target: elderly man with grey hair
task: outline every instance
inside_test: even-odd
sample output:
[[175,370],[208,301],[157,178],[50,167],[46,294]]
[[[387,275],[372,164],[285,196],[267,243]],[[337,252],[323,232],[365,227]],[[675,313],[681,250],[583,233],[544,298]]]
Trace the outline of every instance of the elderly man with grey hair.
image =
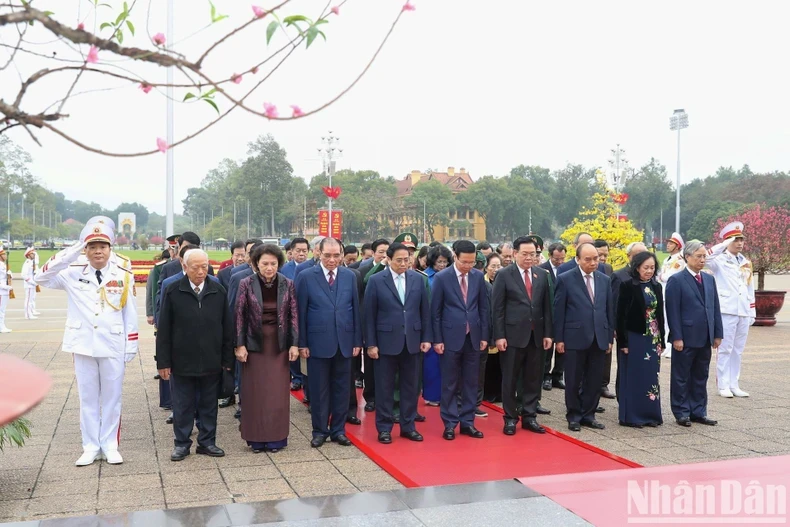
[[171,455],[171,461],[181,461],[189,454],[192,443],[190,437],[197,409],[199,428],[197,453],[214,457],[224,456],[224,451],[216,445],[217,400],[223,369],[230,371],[234,363],[232,343],[233,329],[227,307],[227,292],[217,281],[207,280],[209,262],[207,253],[200,249],[190,249],[183,255],[184,277],[168,285],[164,291],[157,328],[156,351],[157,368],[162,379],[171,380],[174,437],[174,449]]
[[[630,262],[625,266],[612,273],[611,278],[612,297],[614,304],[614,313],[617,313],[617,308],[620,286],[623,282],[631,280],[631,265],[630,263],[637,254],[647,251],[645,244],[641,242],[632,242],[626,246],[626,252]],[[614,399],[615,395],[610,391],[608,386],[611,379],[611,363],[614,353],[607,356],[607,363],[604,368],[603,383],[601,390],[601,396],[608,399]],[[619,379],[615,379],[615,393],[619,384]]]

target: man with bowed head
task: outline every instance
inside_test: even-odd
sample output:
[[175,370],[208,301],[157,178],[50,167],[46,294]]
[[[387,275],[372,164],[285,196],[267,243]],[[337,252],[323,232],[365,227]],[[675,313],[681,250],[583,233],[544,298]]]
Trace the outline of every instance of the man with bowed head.
[[299,351],[301,356],[307,359],[309,392],[311,397],[312,437],[311,446],[317,448],[323,445],[328,438],[343,446],[351,446],[351,442],[346,435],[345,426],[349,408],[351,365],[351,357],[359,355],[362,349],[362,332],[357,279],[352,271],[340,265],[342,258],[341,246],[336,239],[324,238],[319,245],[320,263],[302,271],[297,275],[295,283],[297,296],[299,331]]
[[[85,226],[79,242],[55,255],[35,274],[35,281],[42,286],[66,291],[68,301],[66,325],[62,348],[64,352],[72,353],[80,400],[80,426],[82,434],[83,453],[76,463],[77,467],[89,465],[98,459],[104,459],[112,465],[124,462],[118,450],[121,420],[121,398],[125,364],[136,357],[138,349],[138,324],[133,273],[118,265],[112,255],[111,247],[115,240],[114,232],[106,224],[97,223]],[[78,264],[83,248],[87,262]]]
[[701,242],[693,240],[686,244],[683,251],[686,262],[686,269],[670,277],[667,283],[665,303],[669,329],[669,338],[674,350],[671,362],[670,398],[672,411],[679,425],[689,427],[694,422],[711,426],[718,422],[707,417],[707,383],[711,358],[711,347],[718,348],[722,341],[723,334],[722,317],[716,280],[702,270],[706,263],[707,251]]
[[600,388],[607,354],[611,353],[614,334],[613,302],[609,279],[604,273],[597,271],[599,258],[597,250],[592,243],[582,243],[576,249],[577,267],[558,276],[554,300],[554,330],[556,353],[565,354],[565,375],[566,383],[565,396],[568,427],[571,431],[579,431],[582,425],[602,430],[605,426],[594,418],[600,398]]
[[431,294],[431,310],[433,322],[434,351],[441,356],[441,377],[442,383],[440,413],[444,426],[443,439],[455,440],[455,427],[460,423],[460,433],[475,438],[483,438],[483,433],[475,428],[474,423],[477,395],[480,358],[479,353],[487,349],[489,338],[490,311],[488,295],[484,282],[483,273],[475,269],[476,251],[474,243],[463,239],[454,244],[455,263],[434,276]]

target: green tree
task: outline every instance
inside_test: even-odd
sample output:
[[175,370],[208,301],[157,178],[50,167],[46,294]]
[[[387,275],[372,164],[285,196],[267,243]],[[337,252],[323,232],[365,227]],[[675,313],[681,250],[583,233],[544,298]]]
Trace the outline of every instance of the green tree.
[[424,203],[426,212],[425,219],[425,226],[429,234],[431,241],[435,240],[434,234],[436,226],[449,224],[449,212],[457,206],[456,201],[452,191],[440,182],[436,180],[429,180],[431,181],[422,182],[414,186],[410,195],[406,196],[404,200],[405,205],[415,208],[422,208]]
[[691,225],[687,230],[687,235],[688,239],[696,239],[706,241],[714,238],[717,222],[721,218],[726,218],[740,213],[746,206],[737,202],[729,201],[708,201],[703,208],[697,211],[695,216]]
[[558,225],[563,226],[569,225],[583,208],[592,206],[592,195],[598,188],[595,168],[586,168],[581,165],[569,164],[565,168],[555,171],[553,175],[556,182],[552,194],[552,209],[554,217]]
[[626,182],[623,188],[623,192],[629,195],[628,200],[623,207],[623,212],[627,213],[630,221],[636,226],[647,231],[654,230],[660,230],[659,222],[662,210],[669,208],[673,201],[674,192],[668,179],[666,167],[659,162],[655,158],[651,158],[649,162],[644,165],[630,178]]

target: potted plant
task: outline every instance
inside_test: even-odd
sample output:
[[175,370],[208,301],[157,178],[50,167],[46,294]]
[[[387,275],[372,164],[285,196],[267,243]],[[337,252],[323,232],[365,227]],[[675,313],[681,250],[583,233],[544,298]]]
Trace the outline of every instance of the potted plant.
[[719,220],[719,228],[733,221],[741,221],[744,225],[745,242],[744,254],[751,260],[753,273],[757,275],[757,288],[755,292],[756,314],[755,326],[774,326],[777,322],[775,316],[781,309],[785,300],[786,291],[765,291],[765,274],[787,274],[790,270],[790,210],[785,207],[776,206],[768,207],[764,204],[757,204],[752,207],[728,218]]

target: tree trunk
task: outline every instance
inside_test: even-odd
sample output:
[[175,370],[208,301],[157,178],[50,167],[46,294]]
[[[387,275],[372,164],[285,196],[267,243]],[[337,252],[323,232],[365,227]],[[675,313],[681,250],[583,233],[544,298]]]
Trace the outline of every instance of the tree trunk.
[[765,276],[765,272],[763,271],[758,271],[758,279],[757,290],[759,291],[763,291],[764,289]]

